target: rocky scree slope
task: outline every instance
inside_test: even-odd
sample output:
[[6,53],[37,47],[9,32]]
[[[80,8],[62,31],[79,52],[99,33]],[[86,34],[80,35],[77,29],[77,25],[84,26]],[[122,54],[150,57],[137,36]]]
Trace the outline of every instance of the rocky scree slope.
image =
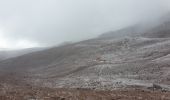
[[[77,43],[69,44],[44,50],[27,54],[17,57],[5,60],[0,62],[1,74],[5,75],[8,74],[15,75],[20,78],[20,80],[25,81],[30,84],[35,85],[40,85],[48,87],[59,87],[82,88],[86,88],[109,89],[122,88],[135,86],[142,87],[150,87],[154,83],[160,84],[168,88],[169,88],[170,82],[169,75],[170,77],[170,40],[169,29],[170,23],[166,22],[165,24],[161,24],[156,27],[149,30],[136,36],[134,32],[134,36],[129,35],[121,36],[114,38],[114,33],[112,38],[108,38],[104,34],[98,38],[82,41]],[[126,32],[126,29],[123,29],[123,32]]]

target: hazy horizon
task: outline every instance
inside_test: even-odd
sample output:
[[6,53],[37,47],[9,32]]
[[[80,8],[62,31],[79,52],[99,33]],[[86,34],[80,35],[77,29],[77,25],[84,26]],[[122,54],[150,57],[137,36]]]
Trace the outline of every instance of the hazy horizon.
[[131,25],[156,18],[158,18],[163,15],[169,12],[170,8],[170,1],[166,0],[123,0],[69,0],[71,1],[65,0],[31,0],[27,1],[19,0],[1,0],[0,3],[0,48],[15,49],[28,48],[33,47],[46,46],[57,45],[69,41],[78,41],[86,39],[95,37],[102,33],[109,31],[113,31]]

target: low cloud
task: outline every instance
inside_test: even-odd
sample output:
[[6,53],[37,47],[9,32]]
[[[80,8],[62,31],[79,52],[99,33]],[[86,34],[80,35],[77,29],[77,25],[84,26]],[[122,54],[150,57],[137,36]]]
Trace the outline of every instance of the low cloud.
[[11,48],[13,45],[13,48],[21,48],[39,46],[43,46],[56,45],[66,41],[77,41],[85,39],[94,37],[104,32],[110,31],[118,29],[144,21],[151,20],[149,19],[157,18],[169,12],[170,1],[166,0],[0,0],[0,48]]

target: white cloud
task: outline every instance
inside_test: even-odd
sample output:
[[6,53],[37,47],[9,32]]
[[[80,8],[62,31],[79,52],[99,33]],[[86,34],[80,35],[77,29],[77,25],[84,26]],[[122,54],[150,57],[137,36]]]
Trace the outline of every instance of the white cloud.
[[17,40],[16,46],[15,44],[13,48],[17,49],[18,48],[28,48],[39,47],[40,45],[38,43],[26,40],[19,40],[18,42]]
[[4,34],[0,34],[0,48],[3,47],[24,47],[25,45],[32,46],[36,46],[37,44],[46,45],[52,45],[59,44],[65,41],[76,41],[93,37],[104,32],[114,30],[128,26],[144,20],[152,19],[168,12],[170,8],[170,0],[0,0],[0,29],[3,29]]
[[21,40],[11,41],[7,38],[5,36],[3,31],[1,29],[0,31],[0,49],[19,49],[26,48],[39,47],[40,45],[38,43],[26,40]]

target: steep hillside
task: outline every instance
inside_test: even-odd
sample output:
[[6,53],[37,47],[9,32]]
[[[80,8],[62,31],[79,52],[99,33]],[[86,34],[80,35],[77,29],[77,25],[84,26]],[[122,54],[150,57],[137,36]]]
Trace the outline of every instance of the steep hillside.
[[5,73],[16,73],[21,76],[24,76],[24,80],[27,80],[27,82],[35,85],[39,85],[51,87],[73,87],[96,88],[119,88],[131,86],[136,85],[150,87],[153,82],[166,85],[170,85],[170,82],[168,78],[170,74],[169,71],[170,71],[169,66],[170,42],[169,38],[151,38],[137,37],[135,38],[124,38],[120,40],[114,39],[95,39],[84,41],[77,43],[58,47],[38,52],[28,54],[16,58],[12,58],[4,61],[0,63],[1,69]]
[[[132,86],[150,88],[154,83],[159,84],[165,88],[169,90],[170,80],[169,78],[170,74],[170,67],[169,69],[170,61],[170,39],[169,34],[170,24],[167,20],[166,22],[160,24],[153,28],[143,31],[138,31],[143,28],[138,26],[124,29],[111,33],[104,34],[97,38],[70,44],[63,45],[58,47],[55,47],[37,52],[27,54],[13,58],[8,59],[0,62],[1,75],[10,75],[14,78],[15,74],[20,81],[25,81],[26,83],[38,86],[55,87],[86,88],[109,89],[134,87]],[[114,38],[118,35],[116,34],[122,34],[118,38]],[[126,34],[132,34],[127,36]]]
[[158,26],[145,33],[144,32],[144,36],[152,38],[169,38],[170,36],[170,21],[166,21],[168,22],[165,22]]

